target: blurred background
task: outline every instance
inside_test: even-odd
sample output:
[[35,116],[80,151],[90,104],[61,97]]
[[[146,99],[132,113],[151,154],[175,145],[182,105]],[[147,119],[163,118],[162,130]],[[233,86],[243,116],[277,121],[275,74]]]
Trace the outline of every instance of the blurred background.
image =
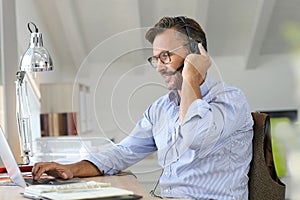
[[[144,35],[148,28],[152,26],[163,16],[177,16],[182,15],[196,19],[205,30],[208,42],[208,51],[214,63],[210,72],[216,79],[222,80],[243,90],[249,101],[252,110],[270,112],[275,119],[273,125],[274,137],[278,138],[283,166],[282,179],[289,185],[291,181],[291,171],[288,165],[289,152],[298,152],[297,145],[291,145],[291,140],[284,140],[291,137],[293,142],[299,140],[298,116],[300,93],[300,2],[296,0],[255,0],[249,1],[229,0],[225,1],[213,0],[154,0],[150,1],[144,0],[50,0],[1,0],[0,43],[0,73],[0,122],[17,158],[19,155],[19,147],[15,114],[15,76],[21,58],[28,46],[30,34],[27,28],[27,22],[34,22],[43,34],[44,45],[52,56],[54,67],[53,72],[30,74],[28,77],[33,126],[32,136],[34,141],[36,160],[46,159],[40,151],[42,146],[65,143],[84,137],[87,143],[89,137],[101,137],[117,142],[128,135],[149,104],[167,91],[161,78],[146,62],[147,57],[152,55],[151,45],[144,40]],[[155,163],[155,155],[136,167],[132,170],[143,175],[144,186],[151,189],[159,174],[159,168]],[[58,146],[56,150],[48,150],[57,156],[67,146]],[[283,129],[274,126],[281,121],[288,125]],[[74,120],[68,123],[68,116],[73,116]],[[299,165],[299,161],[293,160],[293,166]],[[288,186],[288,198],[292,194]],[[72,149],[75,153],[80,147]]]

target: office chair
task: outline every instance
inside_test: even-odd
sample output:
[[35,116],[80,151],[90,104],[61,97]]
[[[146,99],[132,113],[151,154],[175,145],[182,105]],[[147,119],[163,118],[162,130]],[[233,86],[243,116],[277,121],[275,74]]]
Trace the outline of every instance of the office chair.
[[253,157],[250,165],[250,169],[248,174],[249,180],[249,200],[281,200],[285,199],[285,192],[286,186],[281,182],[276,173],[273,158],[271,140],[270,123],[270,119],[268,115],[264,113],[254,112],[253,111],[252,115],[254,122],[253,129],[254,133],[253,138]]

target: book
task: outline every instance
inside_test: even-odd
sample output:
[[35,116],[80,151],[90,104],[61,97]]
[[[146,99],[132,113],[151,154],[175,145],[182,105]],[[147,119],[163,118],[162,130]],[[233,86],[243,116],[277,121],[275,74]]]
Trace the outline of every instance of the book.
[[26,187],[23,195],[28,198],[37,199],[48,199],[57,200],[90,199],[97,198],[97,199],[114,197],[118,197],[134,195],[135,194],[131,191],[115,187],[112,187],[110,183],[106,183],[93,181],[88,181],[86,182],[74,183],[62,185],[33,185]]

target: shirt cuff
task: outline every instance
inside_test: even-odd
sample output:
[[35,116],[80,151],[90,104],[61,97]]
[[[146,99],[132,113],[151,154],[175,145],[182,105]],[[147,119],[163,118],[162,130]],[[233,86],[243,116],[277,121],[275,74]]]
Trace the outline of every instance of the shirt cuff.
[[103,175],[113,175],[118,173],[119,171],[120,170],[114,169],[113,168],[109,166],[109,164],[106,165],[99,161],[102,159],[95,156],[90,155],[85,157],[84,156],[83,160],[86,160],[94,164],[99,170],[100,171],[101,171]]
[[200,99],[196,99],[189,107],[187,112],[183,120],[182,124],[186,123],[193,118],[193,117],[198,116],[202,119],[211,108],[207,101]]

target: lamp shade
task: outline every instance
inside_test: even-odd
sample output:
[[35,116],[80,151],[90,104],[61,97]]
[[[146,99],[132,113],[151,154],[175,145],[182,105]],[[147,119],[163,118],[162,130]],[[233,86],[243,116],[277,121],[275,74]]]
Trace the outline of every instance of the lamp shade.
[[32,32],[31,34],[30,43],[28,48],[24,54],[21,60],[20,65],[20,69],[21,71],[32,72],[38,72],[49,71],[53,70],[53,65],[51,57],[48,51],[43,47],[43,43],[42,34],[38,32]]

